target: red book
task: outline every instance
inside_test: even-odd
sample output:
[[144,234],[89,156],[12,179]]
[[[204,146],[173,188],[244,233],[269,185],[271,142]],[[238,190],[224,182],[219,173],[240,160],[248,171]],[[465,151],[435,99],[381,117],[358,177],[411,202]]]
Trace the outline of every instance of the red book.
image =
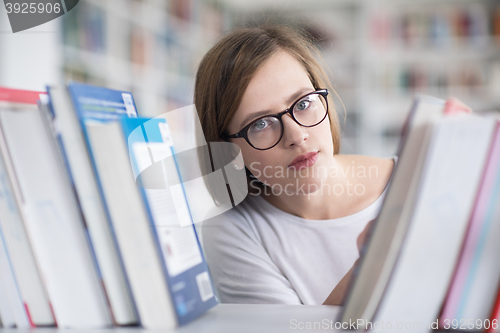
[[464,103],[458,99],[454,97],[450,97],[446,100],[445,107],[443,113],[448,115],[452,114],[467,113],[471,113],[472,109]]
[[2,87],[0,85],[0,101],[17,103],[32,104],[36,105],[38,100],[40,100],[40,95],[44,95],[47,93],[42,92],[23,90],[14,89]]
[[500,331],[499,327],[500,315],[500,289],[499,289],[495,303],[492,313],[490,317],[490,327],[485,331],[488,333],[494,332],[498,332]]

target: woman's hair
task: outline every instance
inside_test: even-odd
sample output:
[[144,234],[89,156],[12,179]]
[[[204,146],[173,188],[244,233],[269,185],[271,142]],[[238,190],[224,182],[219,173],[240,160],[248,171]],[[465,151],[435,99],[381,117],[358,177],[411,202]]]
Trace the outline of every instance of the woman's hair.
[[[267,25],[254,28],[241,28],[233,31],[224,36],[203,58],[197,70],[194,94],[194,103],[199,117],[206,142],[222,141],[222,136],[228,125],[238,109],[247,86],[255,74],[265,62],[280,50],[287,52],[303,65],[315,89],[327,88],[334,93],[328,78],[316,59],[319,53],[312,41],[296,30],[285,26]],[[329,118],[335,154],[340,151],[340,129],[338,117],[329,93]]]

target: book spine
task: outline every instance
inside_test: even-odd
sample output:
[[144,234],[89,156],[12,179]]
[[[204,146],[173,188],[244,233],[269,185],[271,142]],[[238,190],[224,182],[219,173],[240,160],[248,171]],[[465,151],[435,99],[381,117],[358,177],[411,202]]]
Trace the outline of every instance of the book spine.
[[12,189],[2,156],[0,156],[0,224],[4,232],[6,246],[12,255],[12,262],[14,271],[17,277],[21,293],[25,301],[25,307],[30,320],[34,326],[50,326],[55,324],[54,318],[50,308],[50,302],[43,284],[24,225],[19,208],[14,197]]
[[[164,185],[162,188],[149,189],[142,186],[138,186],[148,217],[149,221],[168,286],[172,303],[176,312],[177,319],[180,325],[186,324],[199,316],[216,303],[208,271],[194,227],[178,164],[175,157],[175,151],[168,136],[169,130],[161,130],[169,125],[163,120],[141,118],[143,119],[122,119],[122,125],[125,142],[129,142],[130,161],[145,167],[144,172],[154,164],[160,165],[162,172],[156,175]],[[180,242],[189,248],[188,253],[181,253],[178,249]],[[165,205],[170,207],[167,212]]]
[[[12,215],[8,217],[2,214],[0,223],[2,224],[6,231],[11,230],[7,235],[7,245],[16,246],[15,255],[20,255],[22,251],[25,256],[20,260],[16,260],[13,264],[15,270],[19,272],[19,280],[21,292],[26,294],[27,303],[25,307],[30,311],[36,311],[36,313],[30,313],[30,317],[35,325],[46,326],[53,326],[56,322],[50,299],[46,288],[46,284],[41,273],[39,259],[33,250],[31,238],[27,228],[26,221],[27,217],[23,208],[24,204],[24,199],[11,158],[2,127],[0,125],[0,158],[2,177],[2,185],[5,196],[6,203],[8,207],[7,212]],[[10,243],[10,233],[13,233],[15,241],[22,244]],[[43,302],[37,306],[33,302]]]
[[[73,195],[78,202],[78,208],[80,216],[82,216],[82,222],[85,235],[97,275],[102,288],[107,307],[112,319],[113,323],[116,323],[110,303],[109,298],[98,262],[93,244],[92,243],[86,218],[78,192],[75,184],[75,180],[72,172],[70,166],[63,141],[63,139],[58,125],[57,118],[54,117],[48,121],[44,122],[47,131],[51,133],[55,139],[57,147],[55,147],[57,150],[61,159],[69,179]],[[49,103],[50,112],[52,116],[55,116],[53,105],[53,103]],[[42,107],[39,112],[43,112]]]
[[52,98],[51,104],[52,112],[55,116],[53,122],[54,131],[57,136],[60,150],[65,162],[66,170],[70,176],[74,193],[80,204],[81,213],[84,218],[87,234],[96,263],[96,267],[98,271],[113,321],[117,325],[132,325],[137,323],[137,316],[126,275],[125,274],[122,259],[118,251],[115,237],[106,208],[95,177],[95,170],[87,149],[81,124],[74,109],[70,107],[71,103],[68,93],[64,88],[49,88],[49,93]]
[[1,124],[14,167],[18,174],[18,180],[24,199],[23,206],[26,216],[27,229],[31,237],[34,250],[38,257],[48,293],[52,301],[56,316],[61,327],[85,328],[96,327],[109,327],[110,319],[105,303],[103,292],[99,283],[79,212],[78,204],[74,197],[53,137],[47,130],[44,123],[44,117],[37,109],[6,112],[1,113]]

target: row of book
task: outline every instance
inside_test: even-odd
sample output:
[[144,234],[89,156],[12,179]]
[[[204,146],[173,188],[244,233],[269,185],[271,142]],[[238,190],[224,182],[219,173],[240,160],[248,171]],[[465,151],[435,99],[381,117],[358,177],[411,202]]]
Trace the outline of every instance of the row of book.
[[500,36],[499,24],[500,20],[500,7],[490,11],[484,4],[459,4],[451,9],[437,6],[393,12],[393,9],[380,10],[372,14],[369,19],[370,41],[376,46],[385,47],[399,45],[406,47],[416,47],[439,48],[451,46],[468,46],[472,47],[481,45],[485,46],[483,39],[489,36],[496,37]]
[[386,331],[397,329],[415,332],[424,332],[434,329],[471,329],[477,331],[499,331],[500,311],[500,192],[500,116],[494,113],[480,115],[469,113],[467,107],[452,98],[446,102],[421,95],[415,102],[404,126],[398,153],[399,161],[392,177],[390,186],[379,215],[371,227],[369,240],[365,245],[339,321],[343,323],[356,322],[358,329],[373,329]]
[[[220,12],[211,6],[200,6],[204,10],[199,10],[200,5],[183,0],[170,1],[169,6],[153,1],[144,1],[116,3],[112,6],[103,5],[93,2],[81,2],[69,15],[61,20],[62,24],[61,32],[63,45],[90,53],[101,54],[107,54],[115,58],[146,66],[163,67],[168,66],[169,71],[186,74],[191,72],[193,64],[192,54],[193,40],[185,37],[190,31],[198,29],[200,35],[209,34],[212,30],[217,35],[221,32],[220,21]],[[165,61],[166,56],[179,66],[169,66],[170,63]],[[151,13],[159,15],[152,18]],[[69,63],[76,59],[67,59]]]
[[388,64],[378,70],[374,70],[371,79],[372,86],[389,93],[394,92],[405,94],[412,94],[416,91],[429,93],[431,92],[435,95],[445,95],[456,94],[458,89],[461,95],[474,96],[486,96],[490,93],[489,88],[499,84],[495,75],[496,67],[500,66],[500,61],[483,63],[469,61],[467,62],[445,63],[441,62],[431,63],[416,63],[397,67],[392,64]]
[[[4,328],[12,327],[23,328],[53,326],[64,328],[97,328],[136,325],[149,329],[168,329],[190,322],[218,303],[194,225],[176,160],[170,130],[164,118],[149,119],[138,117],[133,96],[128,92],[75,83],[64,87],[48,87],[47,93],[41,93],[0,88],[0,319]],[[151,168],[161,169],[161,173],[154,173],[157,186],[145,188],[140,175]]]

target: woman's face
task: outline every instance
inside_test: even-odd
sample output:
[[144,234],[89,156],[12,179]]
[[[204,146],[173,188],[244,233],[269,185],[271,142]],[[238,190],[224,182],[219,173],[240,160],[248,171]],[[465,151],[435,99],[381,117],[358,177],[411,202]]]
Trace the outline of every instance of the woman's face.
[[[328,167],[332,165],[333,157],[333,144],[328,117],[324,119],[319,125],[307,128],[299,125],[288,114],[282,117],[284,132],[281,141],[271,149],[265,150],[257,150],[252,147],[242,138],[231,139],[234,143],[238,144],[241,149],[246,167],[262,182],[272,188],[274,194],[305,194],[315,192],[326,179]],[[251,80],[243,96],[242,101],[235,115],[229,124],[227,130],[229,134],[237,133],[245,126],[257,118],[267,114],[276,114],[287,109],[300,97],[315,90],[304,67],[292,56],[284,51],[279,51],[264,63]],[[293,162],[299,160],[298,164]]]

